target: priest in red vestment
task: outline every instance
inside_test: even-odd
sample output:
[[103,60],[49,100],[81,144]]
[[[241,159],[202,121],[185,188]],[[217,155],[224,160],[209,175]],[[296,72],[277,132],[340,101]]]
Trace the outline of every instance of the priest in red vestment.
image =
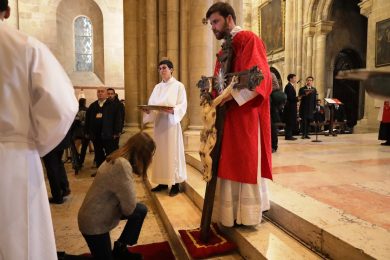
[[388,146],[390,146],[390,102],[389,100],[385,100],[381,106],[379,112],[378,119],[380,122],[379,133],[378,138],[379,140],[383,140],[386,142],[381,143],[381,145]]
[[[250,31],[246,31],[235,25],[235,12],[228,3],[218,2],[211,6],[207,12],[206,16],[217,39],[222,40],[226,34],[231,34],[234,53],[231,72],[243,71],[257,65],[263,74],[264,78],[254,91],[246,89],[235,91],[221,103],[226,106],[226,114],[225,118],[220,159],[218,169],[218,181],[215,212],[219,221],[225,226],[241,225],[255,225],[261,222],[262,212],[269,209],[269,201],[265,178],[272,179],[272,173],[270,127],[270,117],[269,98],[272,88],[272,83],[264,43],[259,37]],[[218,74],[222,64],[217,61],[214,73]]]

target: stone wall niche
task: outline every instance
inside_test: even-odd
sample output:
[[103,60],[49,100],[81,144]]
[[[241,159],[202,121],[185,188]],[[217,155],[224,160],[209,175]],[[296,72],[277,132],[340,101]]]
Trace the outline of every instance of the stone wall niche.
[[[74,86],[89,87],[103,86],[105,81],[104,66],[104,46],[103,17],[102,12],[98,5],[92,0],[62,0],[58,6],[57,11],[57,42],[59,43],[58,50],[58,58],[73,82]],[[88,17],[91,21],[93,29],[93,72],[84,72],[76,71],[75,60],[75,48],[74,25],[74,21],[81,16]]]

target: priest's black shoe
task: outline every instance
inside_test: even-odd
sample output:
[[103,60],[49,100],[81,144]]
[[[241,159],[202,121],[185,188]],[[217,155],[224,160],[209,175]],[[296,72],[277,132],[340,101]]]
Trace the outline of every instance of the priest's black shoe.
[[178,183],[174,184],[171,188],[170,193],[169,191],[169,196],[174,197],[172,196],[176,196],[180,191],[179,186],[179,184]]
[[381,143],[381,145],[386,146],[390,146],[390,142],[389,141],[385,141],[387,142]]
[[62,198],[55,198],[51,197],[50,199],[49,197],[49,203],[52,204],[62,204],[64,203],[64,199]]
[[112,253],[113,258],[116,260],[123,260],[127,259],[132,260],[142,260],[143,258],[143,256],[141,254],[129,252],[126,244],[124,244],[118,241],[117,241],[115,242],[114,243],[114,247]]
[[151,189],[152,192],[156,192],[168,189],[168,185],[159,184],[159,185]]

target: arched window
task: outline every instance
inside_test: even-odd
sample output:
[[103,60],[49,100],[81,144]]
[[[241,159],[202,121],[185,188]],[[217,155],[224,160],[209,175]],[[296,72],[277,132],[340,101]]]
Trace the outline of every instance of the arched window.
[[75,71],[82,71],[93,72],[93,29],[91,21],[88,17],[81,16],[76,19],[74,23],[75,55]]

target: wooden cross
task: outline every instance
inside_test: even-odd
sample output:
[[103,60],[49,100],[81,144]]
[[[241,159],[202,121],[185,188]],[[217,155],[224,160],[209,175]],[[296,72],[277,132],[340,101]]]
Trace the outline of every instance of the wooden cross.
[[[228,96],[233,89],[245,89],[254,90],[260,83],[263,78],[263,75],[256,65],[250,69],[242,72],[224,74],[222,70],[216,77],[203,77],[197,84],[201,91],[201,103],[204,114],[203,113],[204,128],[201,134],[201,143],[200,156],[204,167],[203,171],[204,177],[207,183],[201,221],[200,232],[201,240],[206,243],[209,238],[210,227],[217,180],[218,167],[220,155],[224,121],[225,115],[225,106],[220,104],[224,97]],[[220,95],[212,100],[212,93],[216,91]]]

